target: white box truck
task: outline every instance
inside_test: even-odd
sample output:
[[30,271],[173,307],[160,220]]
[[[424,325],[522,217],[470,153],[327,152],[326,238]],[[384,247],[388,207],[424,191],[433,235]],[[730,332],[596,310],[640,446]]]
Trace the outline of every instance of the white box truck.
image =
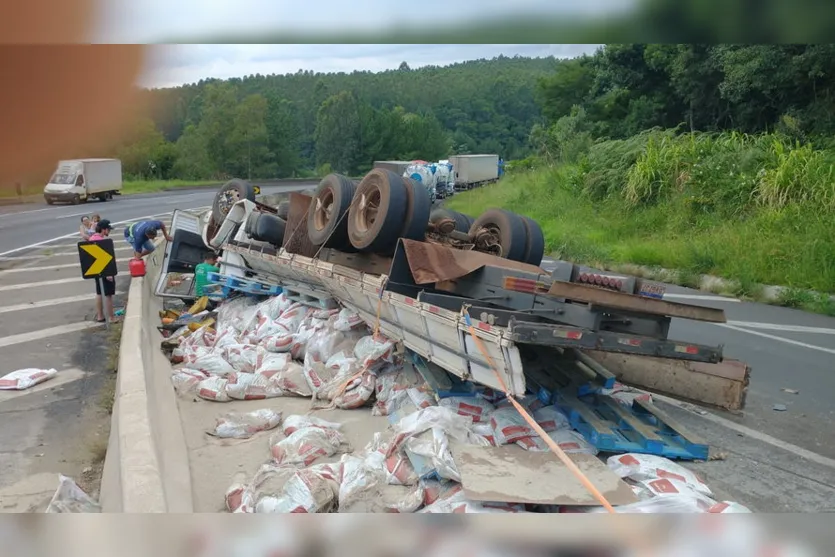
[[92,198],[96,198],[102,201],[106,201],[119,194],[122,188],[122,165],[119,159],[84,159],[60,161],[56,169],[45,188],[44,197],[47,203],[51,205],[56,202],[69,202],[75,204],[87,201]]
[[482,154],[476,155],[455,155],[449,157],[449,161],[453,166],[455,186],[456,191],[471,189],[498,180],[499,159],[498,155]]

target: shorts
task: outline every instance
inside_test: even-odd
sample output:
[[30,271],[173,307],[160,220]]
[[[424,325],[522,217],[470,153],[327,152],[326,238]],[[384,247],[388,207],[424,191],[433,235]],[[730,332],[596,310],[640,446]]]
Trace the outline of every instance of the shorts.
[[124,233],[125,239],[131,246],[135,252],[140,253],[146,251],[149,253],[153,252],[155,249],[154,243],[149,239],[145,239],[144,242],[138,243],[135,238],[131,237],[129,232],[129,228],[126,228]]
[[114,277],[113,280],[108,280],[106,277],[100,280],[96,280],[96,294],[100,296],[102,295],[101,288],[101,283],[105,284],[104,285],[104,296],[114,296],[116,289],[116,282]]

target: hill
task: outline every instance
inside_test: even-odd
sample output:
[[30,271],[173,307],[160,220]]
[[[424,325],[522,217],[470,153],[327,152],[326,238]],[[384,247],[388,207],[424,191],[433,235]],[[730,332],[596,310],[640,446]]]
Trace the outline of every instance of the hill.
[[124,160],[126,173],[135,177],[206,179],[230,176],[275,177],[302,176],[319,166],[353,174],[369,169],[374,159],[436,159],[456,153],[491,152],[510,159],[529,155],[528,136],[542,114],[535,98],[538,81],[558,67],[557,58],[500,57],[490,60],[475,60],[442,67],[432,66],[412,69],[404,62],[398,69],[381,72],[321,73],[306,71],[283,75],[256,75],[225,80],[205,80],[180,87],[150,90],[145,94],[151,107],[150,120],[142,120],[114,153]]

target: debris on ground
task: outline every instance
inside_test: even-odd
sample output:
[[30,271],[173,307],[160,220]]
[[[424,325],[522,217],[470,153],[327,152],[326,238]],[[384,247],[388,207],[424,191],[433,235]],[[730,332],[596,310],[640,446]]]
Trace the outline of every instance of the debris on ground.
[[260,432],[271,430],[277,428],[281,421],[281,413],[268,409],[260,409],[251,412],[243,413],[230,412],[225,414],[218,418],[217,423],[214,429],[208,432],[211,435],[222,438],[247,439]]
[[101,506],[84,492],[71,478],[61,475],[59,477],[59,486],[48,506],[45,513],[101,513]]
[[[558,395],[541,389],[517,400],[530,416],[527,421],[503,393],[472,383],[460,382],[463,392],[433,390],[418,361],[399,344],[369,329],[359,315],[347,308],[322,309],[295,302],[283,294],[259,302],[247,297],[227,300],[216,311],[169,332],[162,345],[174,365],[172,384],[178,394],[195,402],[263,401],[257,411],[224,413],[207,433],[222,438],[249,439],[262,431],[272,431],[261,468],[231,477],[224,504],[230,513],[415,512],[515,513],[520,512],[606,512],[564,464],[549,453],[554,442],[609,496],[618,513],[677,512],[708,513],[747,512],[740,504],[713,500],[712,492],[696,474],[664,456],[600,449],[578,425],[576,413],[560,402]],[[354,410],[388,417],[390,426],[364,447],[351,447],[340,424],[307,413],[284,416],[278,408],[283,397],[310,398],[312,413],[321,408]],[[617,383],[596,393],[612,411],[626,416],[633,407],[653,404],[650,394]],[[544,430],[547,440],[536,432]]]
[[793,394],[795,395],[799,394],[799,391],[794,389],[787,388],[783,388],[780,390],[789,394]]
[[0,377],[0,390],[25,390],[44,382],[56,376],[58,373],[56,369],[46,369],[29,368],[14,371],[4,376]]
[[773,410],[776,411],[782,412],[787,410],[787,406],[784,404],[779,404],[779,403],[773,405]]

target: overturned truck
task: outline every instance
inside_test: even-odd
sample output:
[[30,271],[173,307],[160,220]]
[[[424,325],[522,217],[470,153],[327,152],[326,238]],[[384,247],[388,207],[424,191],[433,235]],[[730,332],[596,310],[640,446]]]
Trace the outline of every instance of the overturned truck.
[[[722,348],[672,340],[668,335],[672,318],[721,323],[726,321],[723,310],[665,301],[662,285],[627,276],[606,274],[557,260],[551,273],[540,268],[545,246],[542,230],[535,221],[502,209],[489,210],[475,218],[444,209],[433,211],[427,192],[411,180],[384,169],[374,169],[357,184],[345,176],[330,174],[310,193],[294,193],[281,203],[257,201],[249,184],[236,179],[222,188],[212,211],[198,216],[177,210],[172,221],[173,241],[167,245],[157,295],[193,298],[183,277],[192,271],[208,248],[221,252],[219,287],[265,296],[283,289],[291,298],[317,306],[337,301],[357,312],[372,327],[409,348],[426,365],[444,370],[460,381],[439,388],[461,388],[462,382],[475,382],[498,390],[504,386],[517,396],[533,393],[556,398],[592,431],[605,427],[597,418],[601,412],[576,397],[597,388],[611,388],[616,379],[649,390],[724,409],[737,410],[744,406],[750,368],[743,363],[723,358]],[[631,416],[620,413],[614,417],[645,436],[653,436]],[[635,401],[636,410],[653,417],[661,412],[649,402]]]

